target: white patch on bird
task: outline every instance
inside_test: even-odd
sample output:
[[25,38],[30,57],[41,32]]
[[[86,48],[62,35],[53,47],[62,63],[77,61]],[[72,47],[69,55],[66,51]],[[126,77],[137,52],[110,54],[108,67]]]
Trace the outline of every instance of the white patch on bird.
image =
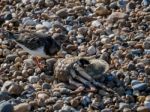
[[45,51],[44,53],[44,46],[40,47],[35,50],[32,50],[19,43],[17,43],[20,47],[24,49],[25,51],[34,56],[38,56],[46,58],[47,58],[50,56],[46,55]]

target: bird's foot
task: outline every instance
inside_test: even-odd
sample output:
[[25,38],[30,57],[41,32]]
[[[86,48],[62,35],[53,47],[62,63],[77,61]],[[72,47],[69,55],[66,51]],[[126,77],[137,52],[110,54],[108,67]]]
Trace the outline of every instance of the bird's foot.
[[33,59],[35,62],[36,66],[40,68],[41,69],[43,69],[47,66],[44,64],[42,64],[40,58],[36,57],[33,57]]

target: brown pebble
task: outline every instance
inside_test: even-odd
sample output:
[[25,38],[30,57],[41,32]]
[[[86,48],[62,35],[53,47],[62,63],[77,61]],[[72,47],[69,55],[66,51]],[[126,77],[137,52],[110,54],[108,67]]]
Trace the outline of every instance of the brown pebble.
[[14,112],[29,112],[31,108],[31,106],[27,103],[22,103],[20,104],[19,104],[15,106],[14,107]]

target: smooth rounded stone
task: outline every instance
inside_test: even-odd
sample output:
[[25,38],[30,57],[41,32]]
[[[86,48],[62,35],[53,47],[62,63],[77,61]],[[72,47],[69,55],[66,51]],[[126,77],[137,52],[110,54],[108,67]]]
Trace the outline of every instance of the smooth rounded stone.
[[105,16],[110,14],[112,12],[105,7],[101,5],[102,6],[97,7],[95,10],[95,14],[98,16]]
[[71,106],[76,107],[78,107],[80,103],[80,100],[75,98],[70,101]]
[[139,106],[137,109],[137,112],[149,112],[150,111],[147,107],[143,106]]
[[31,108],[30,104],[26,103],[21,103],[15,106],[14,107],[14,112],[28,112],[32,109]]
[[130,70],[135,70],[136,68],[134,63],[130,62],[129,62],[127,66],[127,69]]
[[60,90],[59,90],[61,94],[68,94],[72,91],[70,89],[64,88],[60,88]]
[[73,51],[77,49],[77,46],[76,45],[72,45],[70,44],[66,46],[66,49],[69,50]]
[[0,102],[4,100],[6,101],[12,98],[11,97],[8,93],[9,92],[0,92]]
[[104,96],[109,96],[111,95],[107,92],[101,89],[100,91],[99,89],[99,95]]
[[20,95],[23,91],[23,87],[17,84],[12,84],[8,89],[8,93],[14,95]]
[[90,46],[87,50],[87,53],[90,55],[94,55],[96,52],[96,48],[94,46]]
[[63,106],[64,102],[63,104],[63,101],[59,101],[59,100],[53,105],[53,109],[56,110],[60,110]]
[[45,29],[46,27],[45,26],[41,24],[37,24],[35,27],[37,31],[38,30]]
[[83,96],[81,100],[81,104],[85,106],[86,108],[91,102],[91,100],[89,96]]
[[133,90],[137,90],[141,91],[146,89],[147,88],[147,84],[145,83],[141,83],[140,81],[136,80],[132,80],[131,83]]
[[34,61],[31,59],[25,59],[24,62],[24,67],[27,68],[33,68],[34,64]]
[[54,1],[50,0],[45,0],[45,4],[50,7],[53,7],[55,5]]
[[36,24],[36,20],[35,22],[32,18],[28,17],[26,17],[22,19],[22,21],[23,25],[28,26],[35,26]]
[[18,51],[18,55],[23,56],[23,55],[27,55],[28,53],[26,51],[22,50],[20,51]]
[[121,103],[123,102],[119,103],[119,110],[123,110],[125,108],[129,108],[130,107],[129,104],[125,103]]
[[56,91],[54,92],[53,93],[53,97],[60,97],[61,95],[61,93]]
[[44,92],[40,91],[42,92],[37,93],[37,98],[44,101],[49,98],[49,97],[48,93]]
[[112,112],[112,110],[108,108],[104,108],[106,109],[102,109],[101,112]]
[[53,104],[59,99],[56,97],[51,97],[45,100],[46,105],[47,104]]
[[107,20],[110,22],[112,22],[117,19],[122,19],[127,17],[128,16],[124,13],[120,12],[113,12],[112,14],[108,16]]
[[3,49],[3,56],[6,56],[12,53],[11,52],[10,50],[6,48],[7,49]]
[[123,112],[131,112],[133,111],[129,108],[125,108],[124,107]]
[[150,49],[150,41],[145,41],[143,44],[143,48],[146,49]]
[[13,84],[15,83],[12,81],[5,81],[1,89],[2,92],[7,92],[8,88]]
[[78,32],[83,35],[86,35],[88,30],[88,27],[80,27],[79,29],[78,27]]
[[6,56],[6,60],[7,62],[14,61],[17,56],[16,54],[10,54]]
[[30,3],[30,0],[21,0],[23,4],[27,4]]
[[142,2],[144,6],[148,6],[150,3],[150,1],[148,0],[143,0]]
[[47,64],[53,66],[56,62],[57,60],[54,58],[49,58],[51,59],[47,59],[46,62]]
[[150,95],[148,96],[147,96],[144,102],[144,106],[148,108],[150,111]]
[[4,101],[5,102],[0,102],[0,112],[14,112],[14,110],[13,105],[8,102]]
[[68,15],[67,9],[65,8],[63,9],[61,9],[56,12],[56,16],[57,15],[62,18],[66,18]]
[[86,5],[92,6],[91,5],[95,4],[96,1],[94,0],[85,0]]
[[51,87],[49,83],[43,83],[42,85],[42,89],[50,89]]
[[108,38],[102,38],[101,41],[101,43],[105,44],[110,43],[110,39]]
[[4,15],[4,19],[7,20],[11,20],[12,18],[12,14],[9,12],[8,12]]
[[150,66],[145,66],[145,69],[144,70],[147,75],[150,75]]
[[47,28],[48,28],[48,29],[52,27],[52,24],[50,22],[46,21],[42,22],[42,25]]
[[2,56],[3,52],[2,48],[1,50],[0,48],[0,56]]
[[145,49],[144,52],[144,54],[149,55],[150,55],[150,49]]
[[113,2],[109,4],[109,7],[112,9],[117,9],[118,8],[117,3],[118,2]]
[[60,111],[58,112],[76,112],[78,111],[74,108],[65,104],[64,104]]
[[33,83],[37,83],[39,81],[39,77],[37,76],[29,76],[28,79],[29,82],[33,84]]
[[101,21],[95,20],[93,22],[92,20],[91,26],[96,27],[100,27],[102,24],[99,22]]

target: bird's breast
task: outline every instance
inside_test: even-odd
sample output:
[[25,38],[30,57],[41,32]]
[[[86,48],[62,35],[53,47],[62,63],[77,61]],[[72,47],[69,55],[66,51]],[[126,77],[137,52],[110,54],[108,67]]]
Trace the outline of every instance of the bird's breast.
[[46,54],[44,51],[44,46],[42,46],[36,49],[32,50],[28,48],[23,45],[18,43],[18,45],[24,49],[25,51],[34,56],[38,56],[46,58],[50,57],[47,55]]

